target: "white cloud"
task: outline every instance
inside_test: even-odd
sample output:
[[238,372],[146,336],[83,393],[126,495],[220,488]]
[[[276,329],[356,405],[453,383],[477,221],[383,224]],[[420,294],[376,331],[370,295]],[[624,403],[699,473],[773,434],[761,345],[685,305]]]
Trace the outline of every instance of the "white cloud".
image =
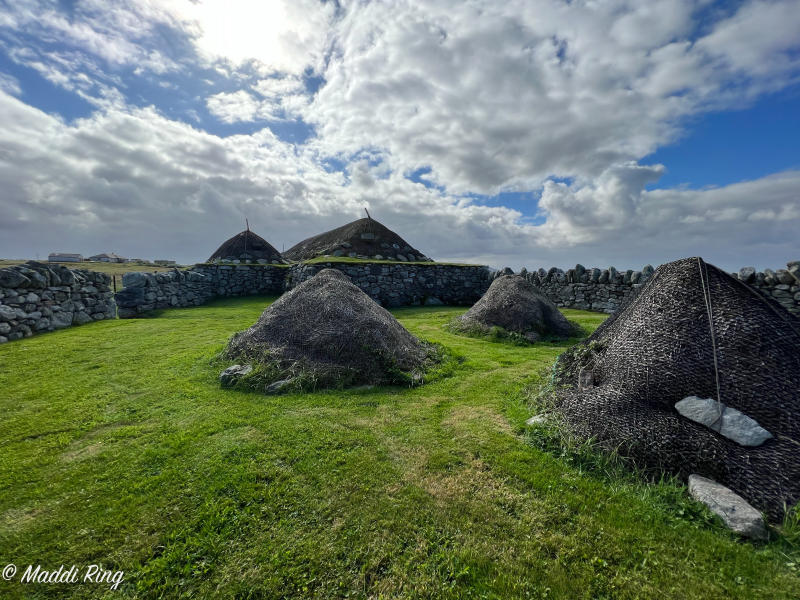
[[8,94],[17,96],[21,94],[22,91],[18,80],[14,77],[8,74],[0,73],[0,89]]
[[181,21],[185,30],[190,32],[199,52],[209,60],[223,60],[235,67],[251,62],[263,73],[279,72],[301,74],[308,68],[321,69],[330,26],[335,12],[334,2],[325,3],[314,0],[262,0],[258,2],[244,2],[240,0],[208,0],[201,2],[183,1],[170,2],[168,9],[173,17]]
[[214,115],[222,121],[226,123],[245,122],[249,122],[264,116],[261,111],[261,104],[254,97],[244,90],[240,90],[232,93],[220,93],[210,96],[206,102],[208,110]]
[[0,114],[8,115],[0,134],[0,185],[5,192],[0,207],[2,255],[28,257],[54,250],[88,252],[111,250],[128,255],[168,255],[183,261],[203,260],[224,239],[240,230],[246,215],[256,230],[279,248],[361,216],[363,207],[424,252],[440,260],[465,260],[533,267],[593,262],[626,268],[697,253],[731,268],[759,259],[759,266],[779,267],[796,249],[796,232],[800,224],[800,172],[791,172],[717,189],[644,191],[645,184],[658,176],[660,168],[626,164],[613,167],[595,182],[570,186],[548,183],[541,202],[549,217],[544,226],[526,225],[518,212],[502,207],[479,206],[409,181],[400,174],[362,160],[353,167],[349,180],[321,168],[312,154],[278,139],[266,129],[252,135],[220,138],[164,117],[152,108],[122,110],[112,107],[68,125],[9,96],[0,92]]
[[[245,215],[278,248],[361,215],[362,207],[436,259],[473,260],[532,267],[591,262],[627,268],[697,253],[731,268],[749,262],[776,268],[796,252],[800,175],[795,171],[712,189],[646,190],[663,172],[662,166],[639,166],[639,159],[681,134],[686,117],[739,104],[797,81],[800,17],[795,1],[745,2],[722,15],[700,0],[572,2],[549,0],[455,3],[442,0],[381,2],[191,2],[184,0],[114,4],[93,0],[76,4],[70,19],[49,3],[19,0],[0,19],[5,47],[13,59],[94,103],[98,112],[68,125],[0,92],[0,241],[0,253],[23,257],[52,250],[111,251],[145,256],[172,255],[181,260],[203,260],[221,240],[239,230]],[[250,136],[218,137],[166,117],[155,108],[135,109],[126,104],[119,65],[168,81],[173,70],[214,68],[233,90],[198,99],[225,123],[305,119],[320,135],[305,145],[285,144],[266,128]],[[472,204],[463,193],[494,193],[500,189],[541,190],[543,225],[532,226],[516,210]],[[434,190],[402,176],[425,165],[432,168],[426,179],[443,187]],[[345,161],[346,174],[328,172],[321,166],[331,156]],[[309,73],[325,78],[314,95],[305,88]],[[195,103],[173,108],[198,123]],[[20,87],[6,78],[0,87],[13,95]],[[41,45],[25,43],[22,34],[43,40]],[[553,176],[574,178],[570,185],[552,181]],[[48,42],[69,47],[46,48]]]
[[347,158],[366,147],[382,150],[395,169],[409,171],[428,165],[432,167],[431,179],[457,193],[470,191],[490,194],[508,186],[535,188],[549,177],[596,177],[612,165],[641,158],[680,134],[683,120],[704,111],[736,105],[770,89],[788,85],[797,77],[800,21],[796,0],[744,3],[738,11],[706,27],[697,40],[696,11],[708,9],[705,2],[670,0],[643,3],[624,0],[566,3],[553,0],[460,3],[410,0],[388,3],[346,3],[342,19],[337,22],[334,49],[324,75],[327,81],[305,112],[305,119],[315,124],[321,137],[315,141],[318,151]]

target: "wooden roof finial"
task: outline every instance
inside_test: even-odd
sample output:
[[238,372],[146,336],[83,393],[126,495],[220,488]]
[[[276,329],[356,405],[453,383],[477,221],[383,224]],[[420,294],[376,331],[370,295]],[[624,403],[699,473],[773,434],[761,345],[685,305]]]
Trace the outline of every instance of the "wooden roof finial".
[[371,216],[370,216],[368,211],[366,207],[364,207],[364,209],[368,219],[371,220]]

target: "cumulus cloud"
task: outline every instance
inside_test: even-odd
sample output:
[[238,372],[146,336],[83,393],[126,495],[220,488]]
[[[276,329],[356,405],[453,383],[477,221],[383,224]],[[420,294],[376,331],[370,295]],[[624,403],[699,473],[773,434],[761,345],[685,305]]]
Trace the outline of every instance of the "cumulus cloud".
[[[648,190],[669,166],[643,166],[637,161],[681,133],[688,117],[741,104],[797,81],[800,18],[791,0],[747,1],[727,7],[691,0],[572,2],[549,0],[455,3],[442,0],[382,2],[275,1],[253,4],[139,0],[111,5],[95,0],[75,4],[69,18],[52,3],[19,0],[0,15],[0,43],[12,59],[95,104],[96,112],[69,124],[15,99],[20,87],[12,77],[0,80],[0,253],[28,257],[53,250],[173,257],[183,261],[204,260],[219,242],[241,229],[244,217],[278,248],[360,216],[363,207],[432,257],[533,267],[592,262],[625,268],[699,253],[729,269],[758,258],[758,267],[776,267],[796,252],[800,173],[793,171],[710,189]],[[166,116],[158,107],[133,108],[122,67],[147,74],[179,95],[182,87],[169,81],[173,72],[203,73],[205,89],[196,100],[224,123],[301,120],[313,125],[317,135],[303,144],[286,143],[265,127],[251,135],[217,136]],[[540,226],[505,206],[482,206],[471,197],[509,189],[539,193]],[[425,167],[427,186],[404,176]],[[169,114],[196,115],[195,103]]]
[[482,206],[411,181],[379,164],[359,160],[348,176],[321,168],[312,153],[279,140],[267,128],[253,135],[221,138],[160,115],[155,109],[109,109],[67,124],[0,92],[0,112],[10,117],[0,134],[0,185],[4,190],[0,219],[4,255],[28,257],[53,251],[95,252],[102,250],[153,258],[164,255],[188,262],[205,259],[222,240],[240,230],[246,215],[255,229],[279,248],[362,215],[363,207],[423,251],[440,260],[477,260],[497,266],[564,266],[592,259],[625,267],[696,253],[717,258],[731,268],[757,254],[767,266],[778,267],[793,248],[800,223],[800,173],[792,172],[716,189],[645,191],[644,186],[658,176],[661,168],[626,164],[616,166],[587,185],[547,184],[540,203],[549,218],[543,226],[523,224],[520,213],[507,208]]
[[646,3],[623,0],[595,3],[546,0],[454,4],[444,1],[406,1],[389,3],[346,3],[325,75],[326,83],[304,115],[317,126],[321,151],[347,158],[365,147],[380,148],[397,169],[409,171],[430,165],[432,179],[454,192],[475,191],[490,194],[507,187],[536,187],[549,177],[596,177],[611,165],[641,158],[680,134],[682,120],[697,113],[732,105],[777,86],[788,85],[797,74],[800,17],[794,0],[744,3],[736,13],[719,16],[709,29],[698,31],[695,12],[708,9],[706,3],[676,0]]

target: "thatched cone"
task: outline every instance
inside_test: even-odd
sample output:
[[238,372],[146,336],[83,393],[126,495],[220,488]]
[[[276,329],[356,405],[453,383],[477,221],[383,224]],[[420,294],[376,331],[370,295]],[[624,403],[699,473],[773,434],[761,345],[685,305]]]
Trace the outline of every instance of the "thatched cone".
[[282,257],[291,261],[306,260],[325,255],[356,257],[405,261],[417,261],[430,262],[430,259],[411,246],[397,234],[376,220],[369,218],[363,218],[334,229],[303,240],[284,252]]
[[558,308],[531,283],[523,277],[516,275],[507,275],[496,278],[481,299],[464,314],[451,322],[451,328],[466,333],[489,333],[494,327],[500,327],[505,331],[521,335],[530,342],[534,342],[544,336],[567,337],[576,333],[576,328],[559,312]]
[[228,239],[209,257],[208,262],[223,261],[257,262],[284,263],[282,256],[275,248],[260,236],[248,229]]
[[[561,355],[556,367],[556,381],[567,386],[557,394],[560,410],[569,426],[582,437],[594,438],[645,466],[686,477],[693,473],[715,480],[733,490],[775,520],[782,517],[785,505],[791,506],[800,500],[800,320],[723,271],[694,257],[662,265],[629,304],[609,319],[584,342]],[[775,437],[756,447],[745,447],[679,414],[674,405],[688,396],[715,399],[751,417]]]
[[414,383],[435,356],[435,348],[415,338],[386,310],[377,304],[337,269],[325,269],[281,297],[266,309],[251,328],[232,336],[225,353],[228,357],[267,365],[275,374],[275,379],[286,377],[301,377],[312,381],[315,387],[368,384]]

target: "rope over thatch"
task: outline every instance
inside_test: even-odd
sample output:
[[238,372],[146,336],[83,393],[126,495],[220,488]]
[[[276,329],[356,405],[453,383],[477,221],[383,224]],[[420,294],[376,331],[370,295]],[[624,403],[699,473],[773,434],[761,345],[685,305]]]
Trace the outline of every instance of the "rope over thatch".
[[468,332],[489,333],[493,327],[499,327],[508,332],[519,334],[532,342],[538,340],[543,336],[568,337],[577,333],[577,329],[559,312],[558,308],[529,281],[518,275],[505,275],[495,279],[481,299],[464,314],[450,323],[453,329]]
[[401,237],[374,219],[368,216],[327,232],[309,238],[300,242],[282,254],[287,260],[296,261],[306,260],[325,255],[374,258],[379,257],[392,260],[423,261],[431,260],[411,246]]
[[[557,391],[557,403],[567,424],[581,437],[595,439],[648,467],[685,477],[693,473],[708,477],[732,489],[774,519],[780,519],[785,511],[800,499],[800,320],[726,273],[696,257],[662,265],[626,306],[600,326],[585,342],[562,354],[556,366],[555,381],[566,386]],[[756,447],[744,447],[679,414],[674,405],[687,396],[715,399],[751,417],[775,437]]]
[[321,386],[362,383],[367,384],[399,383],[416,380],[436,355],[434,347],[415,338],[386,310],[380,306],[338,270],[325,269],[282,296],[265,310],[254,325],[231,338],[225,353],[229,358],[272,364],[277,370],[300,372],[314,379]]
[[246,229],[226,241],[209,257],[208,262],[238,260],[242,262],[250,262],[263,261],[284,263],[281,254],[276,249],[260,236],[249,230],[249,223]]

